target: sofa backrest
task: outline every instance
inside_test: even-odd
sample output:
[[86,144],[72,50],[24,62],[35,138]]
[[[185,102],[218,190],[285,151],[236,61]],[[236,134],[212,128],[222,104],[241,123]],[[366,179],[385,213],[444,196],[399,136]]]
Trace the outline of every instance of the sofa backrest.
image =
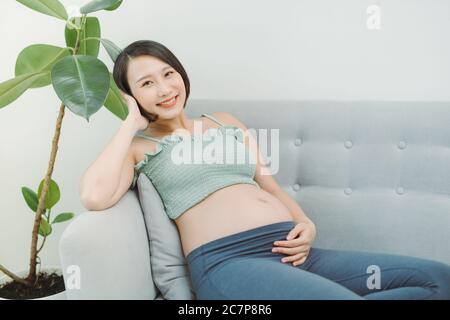
[[[450,240],[450,102],[328,101],[232,101],[191,99],[187,102],[186,111],[189,117],[197,118],[203,113],[228,112],[238,118],[250,129],[256,129],[258,140],[266,134],[261,129],[268,129],[267,138],[279,130],[279,149],[275,148],[279,155],[279,167],[274,176],[282,188],[290,194],[317,226],[316,247],[403,254],[434,259],[450,264],[450,251],[447,246]],[[267,147],[273,170],[276,170],[276,159]]]

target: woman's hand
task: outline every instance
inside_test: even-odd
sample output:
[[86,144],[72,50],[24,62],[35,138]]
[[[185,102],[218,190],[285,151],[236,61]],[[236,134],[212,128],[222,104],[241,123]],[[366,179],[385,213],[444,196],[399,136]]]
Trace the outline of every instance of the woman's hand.
[[148,119],[147,119],[141,115],[143,114],[141,114],[135,98],[123,92],[123,91],[119,90],[122,97],[128,108],[128,114],[126,120],[127,121],[132,122],[136,130],[145,130],[147,127],[149,123]]
[[285,257],[280,261],[285,262],[292,262],[293,266],[296,266],[304,263],[306,260],[316,235],[316,230],[315,225],[311,222],[301,222],[296,225],[288,234],[286,238],[288,241],[278,241],[274,242],[274,247],[271,252],[281,253],[289,255],[289,257]]

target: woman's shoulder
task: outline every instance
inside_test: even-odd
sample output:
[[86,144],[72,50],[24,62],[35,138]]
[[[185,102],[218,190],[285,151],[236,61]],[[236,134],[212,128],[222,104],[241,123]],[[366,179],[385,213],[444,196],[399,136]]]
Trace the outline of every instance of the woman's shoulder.
[[134,164],[137,164],[136,150],[138,142],[139,137],[135,136],[134,136],[131,142],[129,149],[129,154],[133,159],[134,160]]
[[226,120],[233,117],[229,112],[218,111],[216,112],[208,113],[212,116],[218,119],[219,120]]
[[142,161],[146,152],[154,152],[156,149],[156,142],[151,140],[145,139],[141,137],[137,136],[134,136],[131,142],[129,150],[129,155],[131,155],[134,161],[135,165]]
[[228,112],[214,112],[210,114],[225,125],[233,125],[238,127],[244,130],[247,129],[244,123],[243,123],[234,115]]

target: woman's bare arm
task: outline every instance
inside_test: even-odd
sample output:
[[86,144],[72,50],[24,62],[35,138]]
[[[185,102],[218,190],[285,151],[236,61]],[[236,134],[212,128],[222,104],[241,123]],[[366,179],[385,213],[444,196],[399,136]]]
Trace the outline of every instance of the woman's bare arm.
[[[80,195],[82,203],[88,210],[101,210],[111,206],[118,200],[130,186],[132,182],[134,172],[129,168],[134,169],[134,157],[130,148],[133,137],[136,132],[133,125],[130,121],[125,120],[122,124],[118,131],[104,150],[95,161],[91,164],[82,177],[80,185]],[[121,193],[116,193],[120,189]],[[117,187],[122,186],[122,188]]]
[[139,130],[145,129],[148,125],[148,120],[141,115],[136,102],[134,98],[121,92],[122,96],[128,107],[128,115],[117,132],[104,150],[95,161],[91,164],[82,177],[80,185],[80,197],[83,205],[89,210],[102,210],[110,207],[118,201],[130,187],[133,179],[135,159],[131,146],[135,133]]

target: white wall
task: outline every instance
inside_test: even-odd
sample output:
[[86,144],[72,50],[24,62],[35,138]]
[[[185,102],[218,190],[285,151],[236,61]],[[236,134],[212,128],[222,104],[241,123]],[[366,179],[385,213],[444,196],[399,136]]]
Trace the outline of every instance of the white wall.
[[[171,49],[184,65],[191,79],[191,98],[248,99],[446,100],[450,100],[450,46],[449,42],[450,18],[450,0],[391,0],[387,1],[367,0],[315,0],[307,1],[231,0],[223,1],[199,0],[125,0],[117,11],[95,13],[101,22],[104,37],[123,47],[136,40],[149,39],[161,42]],[[28,91],[16,101],[0,110],[0,263],[14,270],[27,268],[28,264],[33,216],[21,196],[20,188],[25,185],[36,189],[46,170],[60,101],[50,87]],[[121,122],[103,108],[91,118],[90,124],[66,110],[53,178],[61,187],[62,197],[53,212],[71,211],[81,214],[84,210],[78,198],[78,183],[83,172],[110,140]],[[13,77],[15,60],[21,50],[30,44],[45,43],[64,46],[63,21],[34,12],[15,1],[0,1],[0,83]],[[57,225],[41,256],[45,265],[60,265],[57,250],[60,235],[67,224]],[[373,3],[381,6],[381,29],[376,31],[366,28],[366,8]],[[112,63],[102,50],[99,57],[112,69]],[[64,5],[85,4],[85,0],[65,0]]]

